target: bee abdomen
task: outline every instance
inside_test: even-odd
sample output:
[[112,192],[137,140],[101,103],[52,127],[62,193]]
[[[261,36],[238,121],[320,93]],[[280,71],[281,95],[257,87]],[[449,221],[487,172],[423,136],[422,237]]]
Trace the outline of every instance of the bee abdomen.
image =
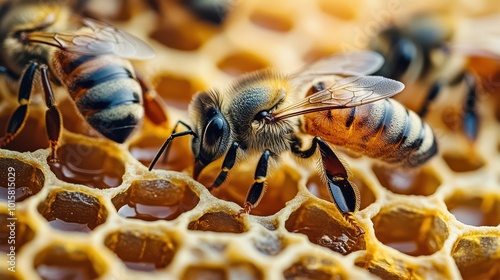
[[56,56],[55,64],[59,63],[56,68],[57,76],[66,86],[70,95],[74,100],[80,112],[92,127],[106,137],[116,142],[121,143],[125,141],[135,128],[144,115],[142,103],[141,87],[134,78],[131,68],[128,62],[112,56],[81,56],[67,53]]
[[305,130],[310,134],[319,136],[331,143],[365,155],[374,158],[390,163],[394,163],[410,167],[418,166],[426,161],[437,152],[437,147],[433,133],[429,126],[422,121],[415,113],[409,111],[396,101],[389,99],[361,106],[345,109],[314,113],[305,115]]
[[437,153],[437,145],[434,134],[431,129],[417,114],[407,109],[399,103],[391,99],[385,100],[387,111],[390,112],[391,118],[386,118],[379,132],[380,137],[382,141],[373,141],[373,146],[368,149],[374,151],[374,157],[389,163],[397,163],[409,167],[415,167],[425,162]]

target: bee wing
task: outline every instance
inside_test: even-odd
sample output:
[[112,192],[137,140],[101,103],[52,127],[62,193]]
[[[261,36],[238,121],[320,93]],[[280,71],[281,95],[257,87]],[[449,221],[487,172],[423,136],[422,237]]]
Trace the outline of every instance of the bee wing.
[[404,89],[404,84],[398,81],[379,76],[352,76],[338,80],[332,85],[325,89],[315,93],[287,107],[278,109],[272,113],[275,121],[308,113],[326,110],[348,108],[358,106],[376,101],[393,96]]
[[147,43],[136,37],[124,31],[118,29],[110,25],[87,18],[83,18],[82,22],[84,26],[89,27],[90,30],[80,30],[73,32],[65,32],[55,33],[40,31],[31,32],[26,35],[29,42],[39,43],[43,43],[58,47],[67,51],[87,55],[95,55],[112,54],[129,59],[147,59],[154,56],[154,51]]
[[498,47],[500,44],[500,30],[498,27],[500,24],[500,15],[495,15],[471,19],[464,19],[460,22],[456,32],[456,34],[452,41],[448,46],[452,51],[463,55],[487,57],[498,59],[500,59],[500,48]]
[[350,52],[332,55],[324,58],[305,66],[300,70],[291,76],[292,81],[299,84],[323,76],[337,75],[354,76],[364,76],[375,72],[384,64],[384,58],[379,54],[372,51],[361,51],[357,52]]

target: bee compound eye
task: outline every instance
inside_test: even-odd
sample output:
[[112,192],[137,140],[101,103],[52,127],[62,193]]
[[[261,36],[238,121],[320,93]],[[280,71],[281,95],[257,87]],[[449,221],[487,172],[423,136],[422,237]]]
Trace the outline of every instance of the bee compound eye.
[[204,135],[204,143],[207,145],[211,146],[216,145],[218,141],[219,142],[223,135],[225,127],[225,123],[224,119],[220,118],[214,118],[207,124]]

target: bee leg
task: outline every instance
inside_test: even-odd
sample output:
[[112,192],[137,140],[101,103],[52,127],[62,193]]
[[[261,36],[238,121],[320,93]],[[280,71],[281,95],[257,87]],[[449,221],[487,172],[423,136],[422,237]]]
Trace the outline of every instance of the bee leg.
[[243,207],[238,214],[239,217],[244,214],[248,214],[256,206],[257,206],[261,199],[262,199],[265,188],[265,184],[267,179],[268,161],[269,161],[270,151],[266,149],[261,156],[257,165],[254,178],[254,183],[249,190],[245,201]]
[[[176,125],[174,127],[173,133],[168,137],[155,156],[148,169],[150,172],[154,167],[154,166],[162,154],[165,150],[166,148],[166,155],[168,154],[169,150],[169,145],[172,140],[178,137],[184,136],[187,135],[192,135],[196,137],[197,137],[196,133],[185,123],[181,121],[178,121]],[[188,130],[183,131],[179,132],[175,132],[176,128],[177,128],[178,124],[182,124],[188,128]]]
[[51,85],[49,80],[47,71],[48,67],[43,64],[39,66],[41,73],[41,80],[44,93],[46,106],[48,107],[45,118],[46,123],[46,127],[47,133],[49,140],[51,152],[48,159],[52,162],[58,161],[56,151],[58,142],[61,136],[62,119],[60,111],[58,107],[55,103],[55,100]]
[[337,207],[344,217],[351,225],[355,227],[358,236],[364,234],[364,230],[359,226],[352,215],[355,211],[359,210],[359,192],[356,186],[348,180],[348,173],[343,164],[333,151],[328,144],[319,137],[314,137],[310,148],[304,151],[300,151],[300,144],[299,139],[295,139],[295,145],[292,146],[292,152],[298,156],[304,158],[308,158],[315,154],[316,149],[319,148],[327,184],[331,195]]
[[[178,120],[176,124],[175,124],[173,129],[171,135],[176,133],[178,127],[180,123],[181,124],[189,130],[193,131],[192,130],[191,127],[186,123],[180,120]],[[171,145],[167,145],[166,150],[163,157],[162,162],[164,164],[168,163],[167,162],[167,160]]]
[[464,78],[468,90],[467,95],[464,106],[464,110],[462,122],[463,129],[466,136],[470,142],[474,142],[477,139],[479,122],[479,118],[476,112],[476,103],[477,97],[476,86],[476,82],[473,76],[467,73]]
[[168,119],[167,112],[166,114],[165,107],[166,107],[162,99],[158,95],[154,89],[138,74],[136,78],[140,85],[142,89],[143,101],[146,117],[152,121],[155,125],[162,126],[166,126]]
[[[23,74],[21,80],[18,92],[18,101],[19,105],[16,110],[12,113],[7,126],[5,135],[0,138],[0,147],[4,147],[10,143],[14,139],[24,126],[26,121],[29,109],[28,108],[31,96],[33,81],[37,67],[38,67],[38,63],[32,62],[26,69]],[[7,69],[3,68],[6,70],[2,74],[8,74]]]
[[224,159],[223,163],[221,167],[221,171],[215,180],[210,189],[214,189],[219,187],[226,180],[228,172],[231,170],[234,165],[236,161],[237,151],[239,147],[239,144],[236,140],[231,146]]
[[430,89],[428,94],[418,114],[421,117],[425,117],[428,111],[428,108],[431,103],[437,96],[444,86],[444,84],[442,81],[438,81],[434,83]]

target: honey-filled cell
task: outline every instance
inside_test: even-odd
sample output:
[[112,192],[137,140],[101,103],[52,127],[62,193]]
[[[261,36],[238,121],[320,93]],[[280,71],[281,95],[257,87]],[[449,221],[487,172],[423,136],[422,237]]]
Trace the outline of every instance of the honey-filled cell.
[[482,195],[477,195],[466,194],[461,191],[456,191],[449,197],[445,201],[448,211],[456,217],[456,219],[465,224],[475,226],[496,226],[500,225],[500,196],[494,193],[486,193]]
[[410,256],[417,256],[430,255],[440,250],[449,234],[448,224],[434,211],[427,212],[417,208],[409,208],[402,206],[391,206],[393,207],[384,208],[372,219],[376,236],[378,240],[386,245]]
[[141,229],[122,229],[107,235],[104,241],[105,246],[107,247],[120,258],[129,269],[143,271],[152,271],[164,268],[170,264],[174,257],[178,248],[178,242],[166,232],[157,232],[153,230]]
[[333,203],[329,209],[325,209],[321,205],[317,205],[313,202],[306,202],[299,207],[296,211],[292,213],[285,223],[285,227],[289,232],[305,234],[311,242],[340,253],[346,255],[352,252],[364,249],[365,244],[363,235],[358,235],[355,229],[348,225],[344,218],[338,214],[333,214],[332,211],[338,211]]
[[73,191],[55,191],[50,193],[46,199],[38,205],[38,210],[51,226],[56,229],[64,231],[89,232],[105,222],[107,217],[107,211],[98,198],[85,193]]
[[497,231],[490,234],[482,234],[478,233],[474,235],[461,236],[454,245],[451,254],[464,280],[481,279],[500,279],[500,235]]
[[374,165],[372,168],[381,185],[392,192],[397,194],[429,196],[435,192],[441,184],[441,179],[432,170],[425,168],[410,169],[406,170],[401,168],[382,165]]
[[208,212],[203,215],[199,218],[189,223],[188,228],[189,230],[200,231],[207,231],[229,233],[242,233],[247,230],[241,218],[237,217],[236,213],[232,214],[224,212]]
[[0,214],[0,252],[8,254],[19,254],[24,246],[36,236],[36,232],[30,223],[28,217],[16,215],[10,215],[9,211],[3,212],[3,210]]
[[119,215],[126,218],[140,219],[145,221],[166,220],[173,220],[183,213],[191,210],[196,207],[200,199],[186,184],[160,179],[156,180],[139,180],[133,181],[127,191],[114,197],[112,201]]
[[122,182],[122,177],[125,172],[125,167],[122,159],[112,155],[121,153],[117,151],[111,151],[103,149],[97,146],[80,143],[69,143],[59,147],[57,151],[57,156],[59,160],[56,162],[49,162],[51,171],[61,180],[70,183],[85,185],[92,188],[103,189],[113,188],[119,186]]
[[12,158],[0,158],[0,201],[10,202],[11,203],[24,201],[26,199],[38,193],[43,188],[45,181],[45,176],[40,168],[25,162]]
[[69,244],[52,244],[39,252],[34,257],[33,264],[38,275],[40,277],[45,280],[54,280],[77,279],[85,280],[90,279],[98,279],[104,275],[108,269],[106,262],[102,258],[97,251],[89,248],[88,244],[83,245]]
[[237,52],[227,56],[221,60],[217,63],[217,67],[225,73],[234,76],[238,76],[250,72],[262,69],[269,67],[269,63],[265,60],[257,55],[247,52]]

